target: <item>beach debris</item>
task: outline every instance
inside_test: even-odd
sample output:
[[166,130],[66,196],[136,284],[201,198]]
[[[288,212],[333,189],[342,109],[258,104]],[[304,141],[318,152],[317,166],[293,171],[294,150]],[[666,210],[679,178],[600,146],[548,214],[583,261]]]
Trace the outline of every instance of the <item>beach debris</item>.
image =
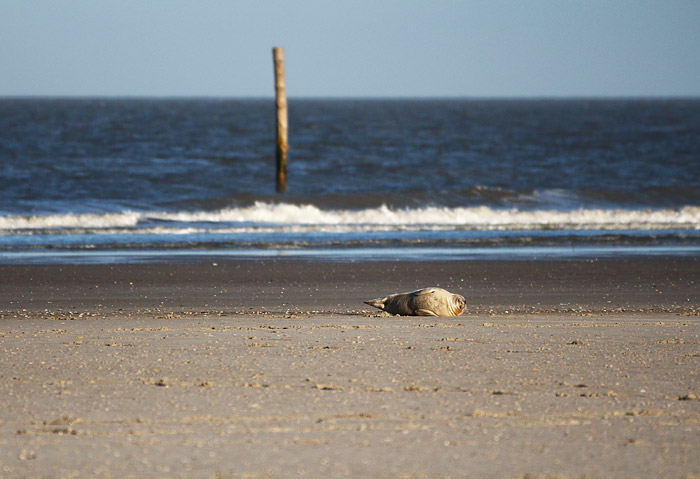
[[73,425],[79,423],[83,421],[83,419],[79,417],[65,416],[56,419],[50,420],[44,420],[42,425],[58,426]]
[[364,303],[392,314],[410,316],[459,316],[466,308],[466,302],[464,297],[460,295],[451,293],[441,288],[435,287],[429,287],[410,292],[395,294],[367,301]]
[[340,386],[329,384],[314,384],[313,387],[314,389],[328,391],[339,390],[344,389]]
[[18,459],[22,461],[33,460],[37,458],[37,454],[35,450],[29,449],[21,449],[21,450],[18,456]]

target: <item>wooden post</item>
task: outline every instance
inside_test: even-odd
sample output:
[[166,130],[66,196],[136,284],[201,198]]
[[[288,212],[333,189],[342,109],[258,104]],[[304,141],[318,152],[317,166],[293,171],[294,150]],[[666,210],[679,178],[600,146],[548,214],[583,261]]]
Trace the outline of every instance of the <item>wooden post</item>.
[[276,183],[276,192],[281,193],[286,192],[287,174],[288,129],[288,121],[286,91],[284,60],[284,51],[282,47],[274,47],[273,51],[275,78],[277,125],[276,158],[276,170],[277,174]]

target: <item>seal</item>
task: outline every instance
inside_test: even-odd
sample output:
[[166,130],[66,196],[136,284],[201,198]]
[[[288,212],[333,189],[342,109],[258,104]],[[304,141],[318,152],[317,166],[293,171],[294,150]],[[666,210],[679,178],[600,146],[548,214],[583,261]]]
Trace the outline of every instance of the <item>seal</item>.
[[400,315],[419,316],[459,316],[466,308],[466,302],[464,297],[460,295],[451,293],[443,289],[435,287],[431,287],[409,292],[390,295],[383,298],[378,298],[364,303],[392,314]]

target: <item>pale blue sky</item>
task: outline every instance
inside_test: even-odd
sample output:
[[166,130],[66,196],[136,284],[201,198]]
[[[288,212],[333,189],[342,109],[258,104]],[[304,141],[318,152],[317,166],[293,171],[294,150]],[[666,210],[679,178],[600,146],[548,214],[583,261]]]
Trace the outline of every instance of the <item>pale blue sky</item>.
[[700,96],[700,0],[530,0],[460,0],[357,0],[347,1],[315,0],[246,1],[199,0],[0,0],[0,95],[139,96],[180,96],[269,97],[273,95],[271,47],[285,46],[288,96],[293,97],[461,96],[466,97],[599,96]]

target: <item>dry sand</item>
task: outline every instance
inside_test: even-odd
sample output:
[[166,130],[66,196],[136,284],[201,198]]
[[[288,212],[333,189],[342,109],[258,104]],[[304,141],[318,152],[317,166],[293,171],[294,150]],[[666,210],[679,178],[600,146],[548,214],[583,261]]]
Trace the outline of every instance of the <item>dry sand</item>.
[[[406,478],[469,477],[565,478],[700,477],[700,294],[700,260],[693,258],[557,261],[345,263],[282,261],[224,261],[214,258],[206,262],[178,264],[71,266],[0,266],[0,477],[205,477],[347,477]],[[466,295],[470,310],[459,318],[401,318],[373,312],[361,300],[431,284]]]

